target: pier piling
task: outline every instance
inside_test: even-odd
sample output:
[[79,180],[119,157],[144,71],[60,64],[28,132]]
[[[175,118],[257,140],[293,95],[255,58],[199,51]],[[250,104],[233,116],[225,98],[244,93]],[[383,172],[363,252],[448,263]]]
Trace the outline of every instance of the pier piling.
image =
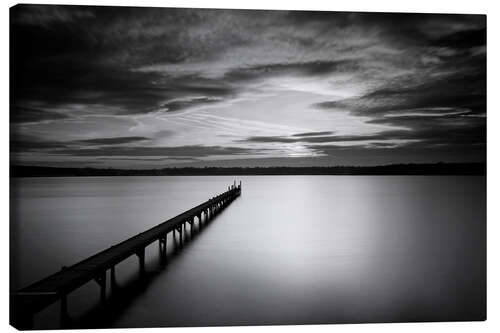
[[110,287],[111,293],[114,293],[117,289],[118,285],[117,284],[116,277],[115,266],[112,266],[110,270]]

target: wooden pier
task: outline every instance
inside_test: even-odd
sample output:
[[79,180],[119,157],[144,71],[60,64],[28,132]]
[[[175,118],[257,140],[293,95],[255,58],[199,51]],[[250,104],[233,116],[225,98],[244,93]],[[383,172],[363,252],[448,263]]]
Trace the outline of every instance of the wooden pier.
[[215,214],[223,209],[241,194],[241,182],[237,187],[236,182],[228,187],[227,191],[148,230],[134,236],[92,256],[62,270],[11,294],[11,324],[18,329],[32,329],[34,315],[59,299],[61,303],[61,323],[67,314],[67,295],[87,282],[94,280],[100,287],[100,296],[102,303],[106,298],[106,281],[107,271],[110,270],[111,289],[115,280],[115,265],[133,255],[137,255],[139,259],[139,269],[140,273],[145,273],[145,248],[155,241],[159,241],[160,255],[162,259],[166,258],[167,234],[173,231],[173,238],[178,232],[181,246],[183,241],[182,232],[188,222],[192,227],[196,220],[200,225],[203,215],[205,220],[211,219]]

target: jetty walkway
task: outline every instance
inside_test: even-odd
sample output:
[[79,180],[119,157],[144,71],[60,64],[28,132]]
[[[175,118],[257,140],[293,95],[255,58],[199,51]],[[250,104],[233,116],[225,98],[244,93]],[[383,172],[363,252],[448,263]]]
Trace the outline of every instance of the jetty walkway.
[[94,280],[100,287],[100,298],[102,303],[106,300],[107,276],[108,269],[110,273],[110,287],[113,288],[115,277],[115,265],[135,254],[139,260],[139,270],[142,275],[145,271],[145,248],[158,240],[161,258],[165,259],[167,255],[167,234],[173,231],[173,238],[178,233],[181,247],[187,222],[193,227],[196,221],[201,225],[203,217],[206,222],[226,207],[241,194],[241,182],[237,187],[236,182],[228,187],[227,191],[152,228],[108,248],[69,267],[65,267],[61,270],[12,294],[11,295],[11,324],[18,329],[30,329],[33,325],[33,318],[35,314],[58,300],[61,302],[61,319],[67,314],[67,295],[87,282]]

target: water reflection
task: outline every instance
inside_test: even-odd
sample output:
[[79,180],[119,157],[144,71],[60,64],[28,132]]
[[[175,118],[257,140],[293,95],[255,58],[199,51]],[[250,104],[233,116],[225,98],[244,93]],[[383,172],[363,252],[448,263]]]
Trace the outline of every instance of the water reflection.
[[[452,320],[482,320],[486,312],[486,177],[447,177],[291,176],[273,177],[242,177],[244,186],[242,196],[221,213],[203,232],[185,235],[189,241],[176,256],[171,236],[167,241],[169,259],[166,265],[160,262],[157,245],[148,246],[146,254],[148,273],[142,280],[138,278],[136,257],[117,266],[116,278],[121,292],[108,298],[112,305],[88,313],[80,309],[92,307],[88,298],[99,293],[95,283],[76,292],[70,303],[70,313],[88,327],[137,327],[375,322]],[[13,272],[21,285],[40,278],[65,264],[70,264],[175,215],[221,191],[220,184],[232,183],[232,177],[133,177],[104,179],[42,179],[21,181],[18,206],[30,209],[17,211],[16,243],[17,259]],[[38,327],[48,327],[53,316],[39,317]],[[46,230],[60,230],[57,238]],[[105,314],[105,320],[91,319]]]
[[130,278],[118,284],[115,273],[115,269],[112,269],[110,275],[110,292],[104,301],[93,307],[77,318],[72,318],[68,312],[62,312],[59,328],[74,329],[109,328],[137,298],[145,292],[153,282],[157,278],[162,274],[168,274],[169,264],[176,260],[181,259],[182,254],[182,250],[190,246],[191,242],[195,241],[199,234],[213,222],[221,212],[218,212],[208,219],[203,217],[201,221],[196,220],[193,224],[185,223],[181,239],[178,233],[171,233],[172,241],[173,246],[163,256],[163,252],[160,246],[158,246],[157,259],[155,262],[149,262],[149,265],[143,273]]

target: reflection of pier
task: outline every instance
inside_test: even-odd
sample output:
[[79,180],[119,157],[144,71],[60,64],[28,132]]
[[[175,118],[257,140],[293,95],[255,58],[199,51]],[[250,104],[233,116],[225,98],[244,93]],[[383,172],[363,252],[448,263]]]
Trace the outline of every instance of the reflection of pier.
[[239,186],[233,185],[229,187],[227,191],[189,210],[146,231],[113,246],[69,267],[65,267],[60,271],[27,287],[26,287],[11,295],[11,324],[19,329],[32,329],[34,315],[59,299],[61,306],[61,323],[64,323],[67,313],[67,295],[84,284],[92,280],[96,281],[100,288],[100,298],[102,303],[106,300],[106,283],[107,271],[110,270],[110,287],[112,291],[116,286],[115,265],[133,255],[137,255],[139,262],[139,270],[142,275],[145,271],[145,247],[156,241],[159,242],[160,255],[162,260],[167,259],[167,233],[172,232],[175,241],[178,232],[180,248],[183,243],[183,230],[186,234],[186,223],[190,223],[192,231],[196,220],[201,225],[203,215],[206,222],[241,194],[241,181]]

